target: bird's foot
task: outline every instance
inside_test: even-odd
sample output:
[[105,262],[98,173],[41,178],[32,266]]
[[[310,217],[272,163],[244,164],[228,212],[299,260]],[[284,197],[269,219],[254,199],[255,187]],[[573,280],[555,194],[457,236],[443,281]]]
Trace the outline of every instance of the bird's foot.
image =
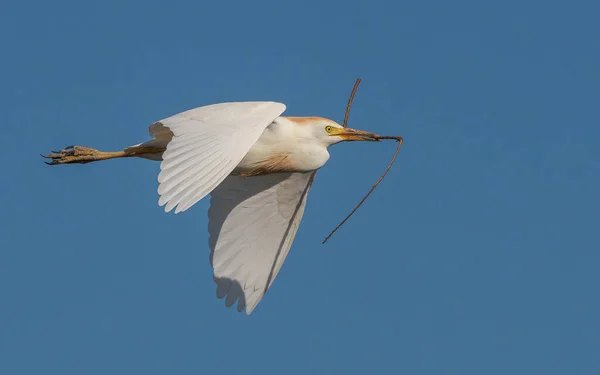
[[98,150],[86,147],[80,146],[70,146],[58,151],[51,151],[52,153],[48,155],[40,155],[47,159],[52,159],[48,162],[45,162],[46,164],[51,165],[79,163],[83,164],[99,160],[100,153]]

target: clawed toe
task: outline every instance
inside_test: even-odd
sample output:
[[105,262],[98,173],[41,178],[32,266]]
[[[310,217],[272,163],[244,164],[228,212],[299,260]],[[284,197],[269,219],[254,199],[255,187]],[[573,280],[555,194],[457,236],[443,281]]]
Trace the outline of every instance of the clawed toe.
[[45,155],[41,154],[42,158],[51,159],[50,161],[44,161],[48,165],[52,165],[74,163],[87,163],[96,160],[97,150],[85,147],[79,146],[68,146],[59,151],[51,151],[50,155]]

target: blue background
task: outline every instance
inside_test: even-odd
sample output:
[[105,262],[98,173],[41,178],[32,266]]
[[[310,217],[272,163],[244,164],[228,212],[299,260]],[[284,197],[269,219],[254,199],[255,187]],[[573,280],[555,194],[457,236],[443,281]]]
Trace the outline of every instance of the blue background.
[[[14,1],[4,2],[0,13],[2,170],[0,222],[0,374],[198,374],[225,373],[264,374],[596,374],[600,373],[599,230],[600,151],[599,142],[600,51],[597,1],[343,1],[51,1]],[[294,247],[272,288],[250,317],[227,308],[215,296],[207,245],[207,199],[182,215],[165,214],[157,204],[158,162],[122,160],[86,165],[46,167],[38,154],[75,143],[113,151],[146,140],[148,124],[187,109],[223,101],[274,100],[288,104],[288,115],[321,115],[341,122],[349,92],[357,76],[363,79],[350,119],[350,127],[405,136],[405,145],[390,175],[361,209],[325,246],[320,241],[351,209],[383,171],[395,147],[393,143],[336,145],[329,163],[318,173]]]

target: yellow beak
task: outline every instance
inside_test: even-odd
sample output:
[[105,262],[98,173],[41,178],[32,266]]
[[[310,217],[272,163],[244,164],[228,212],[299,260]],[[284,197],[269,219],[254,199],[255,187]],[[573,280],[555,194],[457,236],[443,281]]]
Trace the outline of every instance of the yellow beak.
[[339,132],[331,135],[336,135],[341,137],[345,141],[379,141],[379,135],[372,133],[364,131],[347,128],[339,129]]

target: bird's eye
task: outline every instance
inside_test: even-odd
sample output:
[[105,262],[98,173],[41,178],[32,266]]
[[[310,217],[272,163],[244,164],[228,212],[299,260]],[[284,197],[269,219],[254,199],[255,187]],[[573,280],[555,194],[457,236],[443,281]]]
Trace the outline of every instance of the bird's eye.
[[331,133],[333,129],[334,128],[330,126],[326,126],[325,128],[326,132]]

